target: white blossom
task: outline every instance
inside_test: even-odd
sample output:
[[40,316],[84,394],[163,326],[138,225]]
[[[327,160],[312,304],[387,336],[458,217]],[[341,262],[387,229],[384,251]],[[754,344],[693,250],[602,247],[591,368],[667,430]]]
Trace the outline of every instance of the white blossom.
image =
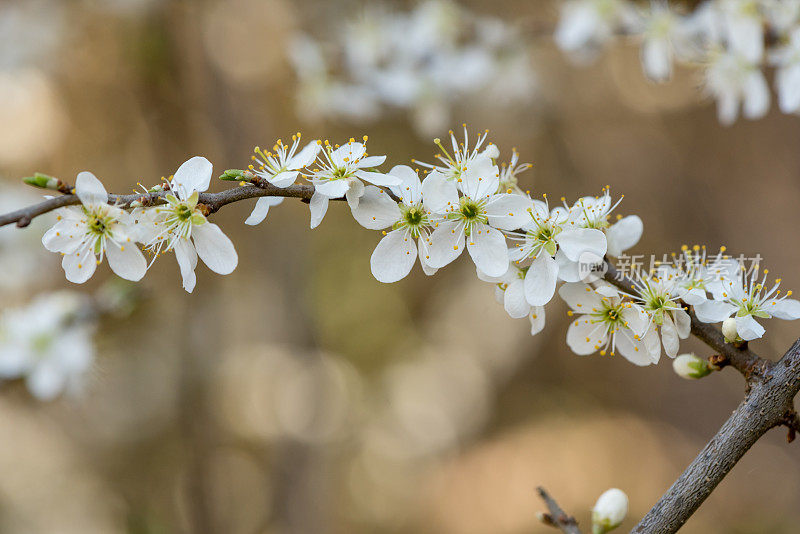
[[[489,276],[500,276],[507,271],[509,261],[505,238],[501,230],[512,230],[521,227],[529,218],[527,210],[531,204],[530,198],[506,193],[497,194],[499,182],[499,171],[487,156],[471,159],[464,167],[451,169],[451,178],[436,169],[430,172],[423,182],[422,189],[424,204],[430,213],[434,229],[429,238],[430,259],[428,264],[435,268],[441,268],[453,261],[462,253],[465,245],[476,266]],[[459,190],[464,194],[460,197]]]
[[426,273],[432,276],[437,270],[428,265],[430,254],[428,248],[430,225],[429,215],[423,204],[421,183],[417,173],[408,166],[401,165],[393,168],[387,175],[397,178],[401,183],[389,188],[400,200],[399,204],[384,191],[374,186],[367,186],[359,204],[351,210],[354,217],[365,228],[379,230],[390,228],[373,252],[370,261],[372,273],[378,281],[386,283],[396,282],[408,275],[419,256],[421,266]]
[[401,182],[398,178],[371,170],[385,162],[386,156],[368,156],[366,152],[366,135],[362,144],[351,138],[345,145],[333,147],[326,140],[321,154],[316,161],[316,167],[310,170],[306,177],[315,185],[315,190],[310,202],[311,228],[318,227],[327,211],[329,199],[345,197],[351,209],[356,209],[365,190],[364,181],[380,186],[396,186]]
[[657,333],[651,326],[648,315],[639,305],[628,300],[615,288],[602,280],[596,287],[583,283],[566,283],[559,288],[559,294],[572,310],[570,314],[576,314],[567,332],[567,343],[571,350],[579,355],[588,355],[599,351],[602,356],[609,353],[613,356],[617,351],[632,363],[641,366],[657,363],[660,357],[660,346]]
[[181,272],[184,290],[191,293],[196,285],[195,269],[197,265],[198,257],[213,271],[221,275],[231,274],[238,264],[238,256],[232,242],[217,225],[208,221],[199,204],[199,193],[204,192],[208,189],[213,169],[212,165],[206,158],[197,156],[183,162],[170,181],[171,194],[166,196],[167,204],[143,209],[136,213],[144,236],[143,240],[155,256],[173,250]]
[[[320,148],[319,143],[315,140],[308,143],[303,149],[298,152],[302,134],[298,133],[292,136],[292,145],[285,145],[279,138],[271,151],[265,151],[256,146],[255,150],[256,154],[252,157],[255,165],[251,165],[251,169],[258,177],[266,180],[271,184],[281,188],[289,187],[295,183],[301,170],[315,161]],[[265,219],[271,207],[278,205],[283,201],[283,197],[263,197],[258,199],[252,213],[244,223],[250,225],[257,225]]]
[[740,104],[742,108],[744,117],[748,119],[758,119],[763,117],[768,113],[770,102],[770,94],[768,86],[763,74],[758,65],[751,62],[746,57],[734,52],[720,51],[712,56],[706,72],[706,87],[708,91],[717,101],[718,120],[724,125],[732,125],[738,117]]
[[782,113],[800,113],[800,26],[792,31],[786,44],[770,53],[770,63],[776,67],[775,82],[778,95],[778,103]]
[[57,211],[59,221],[43,235],[42,242],[47,250],[63,253],[62,266],[69,281],[76,283],[85,283],[94,273],[97,265],[106,257],[112,270],[119,276],[128,280],[137,281],[143,277],[147,268],[147,262],[136,244],[138,238],[133,219],[129,213],[122,209],[108,204],[108,194],[100,181],[90,172],[81,172],[77,177],[75,191],[81,202],[81,206],[68,206]]
[[787,291],[785,295],[781,295],[780,284],[782,279],[777,279],[772,287],[767,290],[768,269],[764,270],[763,278],[759,279],[759,269],[757,264],[748,276],[743,270],[736,276],[722,280],[722,291],[712,299],[695,306],[695,311],[699,320],[708,323],[721,322],[735,314],[736,331],[743,340],[748,341],[762,337],[766,329],[755,319],[766,319],[774,317],[786,320],[794,320],[800,318],[800,301],[788,298],[792,295],[792,291]]
[[7,379],[24,378],[27,386],[33,396],[41,400],[50,400],[65,392],[71,394],[78,393],[83,387],[86,374],[95,358],[92,340],[93,326],[80,318],[87,304],[77,293],[59,292],[39,296],[24,308],[4,310],[0,318],[0,377]]
[[678,354],[680,340],[689,338],[691,326],[691,320],[689,315],[679,303],[686,291],[679,283],[679,279],[671,274],[660,276],[652,274],[643,274],[639,272],[633,284],[634,299],[638,301],[650,318],[652,324],[660,330],[661,338],[664,349],[668,356],[673,358]]
[[607,43],[614,35],[616,31],[635,21],[635,13],[631,5],[624,0],[568,0],[562,4],[561,13],[554,37],[557,44],[564,51],[576,54],[579,59],[591,57],[593,52]]

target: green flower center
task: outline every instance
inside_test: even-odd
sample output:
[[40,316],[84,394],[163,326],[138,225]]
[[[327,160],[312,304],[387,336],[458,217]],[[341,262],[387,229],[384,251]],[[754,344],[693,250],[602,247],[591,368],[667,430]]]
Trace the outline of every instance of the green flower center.
[[480,214],[480,208],[475,202],[471,201],[467,201],[462,204],[461,209],[461,214],[465,219],[469,220],[473,220],[477,219]]

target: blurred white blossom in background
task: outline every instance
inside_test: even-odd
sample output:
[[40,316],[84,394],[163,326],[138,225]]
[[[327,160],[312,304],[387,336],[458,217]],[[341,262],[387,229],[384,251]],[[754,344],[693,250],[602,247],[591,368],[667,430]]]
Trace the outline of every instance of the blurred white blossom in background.
[[478,97],[485,104],[508,105],[530,99],[535,86],[535,77],[528,52],[519,33],[501,20],[472,13],[455,3],[435,0],[419,4],[412,12],[397,12],[379,4],[369,6],[363,14],[348,19],[345,30],[337,32],[331,41],[322,42],[306,34],[297,34],[290,44],[288,53],[299,81],[298,113],[306,120],[325,118],[342,118],[356,122],[375,120],[391,109],[410,111],[416,130],[424,136],[443,129],[449,124],[453,102],[462,103],[470,97]]
[[597,57],[597,52],[619,35],[642,44],[641,57],[644,72],[652,81],[663,82],[671,78],[674,61],[703,70],[706,92],[716,100],[719,121],[724,125],[734,124],[741,108],[746,119],[760,119],[769,112],[771,97],[769,87],[763,70],[768,65],[776,67],[775,84],[780,110],[785,113],[798,113],[800,107],[800,0],[705,0],[691,12],[682,11],[663,0],[651,0],[649,5],[626,0],[569,0],[562,3],[560,20],[554,36],[557,45],[572,57],[583,61]]

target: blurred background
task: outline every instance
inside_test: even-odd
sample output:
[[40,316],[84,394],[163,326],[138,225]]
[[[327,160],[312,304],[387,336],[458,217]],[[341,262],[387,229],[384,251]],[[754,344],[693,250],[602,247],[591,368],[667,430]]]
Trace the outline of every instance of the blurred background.
[[[565,347],[566,306],[554,300],[544,332],[531,338],[527,321],[511,321],[464,257],[430,279],[417,270],[397,285],[381,285],[370,274],[369,257],[380,236],[356,225],[346,210],[334,205],[319,229],[309,231],[307,205],[286,201],[257,228],[242,225],[252,206],[244,202],[223,209],[214,219],[235,242],[241,263],[232,276],[220,277],[199,266],[197,287],[191,296],[182,290],[177,264],[167,257],[154,265],[129,304],[95,318],[94,359],[79,389],[46,403],[32,396],[21,381],[8,380],[0,391],[0,533],[260,534],[391,533],[513,534],[549,532],[535,517],[543,507],[533,490],[542,484],[586,526],[594,499],[609,486],[627,491],[632,509],[622,528],[632,528],[720,426],[743,396],[743,379],[731,370],[691,383],[675,375],[666,356],[658,366],[638,369],[619,357],[576,357]],[[697,243],[762,258],[789,288],[800,287],[800,250],[794,239],[800,223],[800,120],[774,111],[762,120],[722,128],[695,72],[679,69],[672,83],[654,86],[642,75],[637,48],[618,43],[591,65],[576,66],[551,43],[558,5],[547,0],[464,1],[446,4],[312,0],[3,0],[0,4],[0,203],[3,212],[36,200],[39,192],[19,187],[19,178],[40,170],[73,184],[77,172],[90,169],[114,192],[129,192],[137,182],[152,186],[192,155],[206,155],[220,171],[247,166],[254,145],[267,146],[296,132],[334,142],[369,134],[371,154],[388,154],[387,166],[434,159],[433,139],[466,122],[473,133],[487,129],[507,161],[514,146],[534,168],[520,177],[521,188],[560,199],[598,193],[605,184],[626,197],[617,212],[642,216],[645,236],[632,253],[659,254]],[[760,440],[685,527],[685,533],[797,532],[800,524],[800,451],[776,429]],[[0,307],[23,306],[44,292],[67,289],[102,297],[114,275],[104,266],[87,285],[67,287],[56,256],[40,248],[44,219],[25,230],[0,230]],[[467,43],[462,54],[431,58],[423,71],[385,69],[380,80],[361,68],[380,52],[388,23],[410,55],[449,50],[453,43]],[[770,320],[767,339],[754,345],[765,355],[780,356],[797,336],[797,324]],[[690,339],[681,347],[710,355]]]

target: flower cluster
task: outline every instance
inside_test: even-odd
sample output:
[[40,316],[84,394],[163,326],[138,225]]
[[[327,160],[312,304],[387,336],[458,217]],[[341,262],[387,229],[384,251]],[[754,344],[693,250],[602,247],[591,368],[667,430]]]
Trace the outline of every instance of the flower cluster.
[[300,83],[298,108],[304,117],[343,118],[358,121],[373,119],[389,108],[412,110],[417,129],[424,133],[439,131],[449,122],[450,102],[470,96],[479,96],[486,101],[512,103],[530,97],[535,82],[529,58],[517,33],[498,19],[475,15],[454,2],[431,0],[421,3],[410,12],[396,12],[382,5],[372,4],[362,15],[348,18],[331,41],[323,44],[305,35],[298,35],[291,44],[289,54]]
[[67,292],[42,294],[25,307],[5,310],[0,315],[0,379],[5,380],[23,379],[32,395],[41,400],[50,400],[62,393],[74,394],[79,392],[94,358],[94,350],[92,341],[93,323],[87,314],[88,306],[87,299],[78,294]]
[[[640,265],[627,276],[606,272],[609,257],[618,257],[639,241],[644,226],[637,215],[611,217],[621,198],[615,202],[607,186],[599,194],[552,206],[546,194],[537,200],[518,186],[517,175],[531,165],[521,164],[515,150],[508,163],[498,164],[500,150],[483,133],[471,142],[465,125],[462,142],[451,130],[449,143],[434,139],[438,152],[433,163],[413,162],[417,167],[399,164],[384,172],[386,157],[367,154],[367,137],[338,144],[316,139],[304,144],[298,132],[288,145],[279,139],[270,150],[257,149],[248,170],[228,170],[219,178],[239,181],[241,186],[269,189],[270,194],[259,198],[246,223],[258,225],[291,187],[291,196],[302,193],[309,200],[311,229],[321,224],[331,200],[343,200],[360,226],[383,233],[369,261],[375,279],[388,284],[406,278],[418,261],[424,273],[431,276],[467,251],[481,280],[494,284],[497,298],[511,318],[529,318],[533,335],[545,327],[545,307],[557,293],[569,305],[571,318],[566,343],[576,354],[619,354],[638,366],[658,363],[663,351],[674,359],[691,329],[690,305],[699,321],[721,322],[728,341],[737,343],[762,337],[764,329],[758,321],[770,317],[800,319],[800,303],[779,290],[780,279],[768,288],[766,269],[761,273],[757,265],[749,271],[722,250],[709,256],[704,247],[683,247],[681,253],[646,270]],[[42,238],[46,248],[61,253],[67,278],[80,284],[88,279],[105,256],[118,276],[139,281],[149,267],[137,243],[154,257],[174,250],[187,292],[195,287],[194,271],[199,257],[214,272],[227,275],[238,265],[235,248],[219,227],[207,219],[211,209],[199,200],[209,186],[213,166],[203,157],[191,158],[173,176],[141,198],[152,200],[154,193],[162,203],[113,204],[101,183],[90,172],[78,175],[75,191],[82,205],[61,209],[57,223]]]
[[663,82],[671,78],[674,63],[679,62],[700,67],[704,70],[706,91],[717,100],[718,117],[721,123],[728,125],[736,121],[740,108],[747,119],[759,119],[768,112],[770,105],[770,92],[762,69],[767,66],[775,67],[775,82],[780,110],[787,114],[800,112],[800,0],[704,0],[691,12],[683,12],[665,0],[652,0],[645,5],[629,0],[567,0],[562,4],[561,19],[555,35],[556,42],[564,50],[579,59],[591,58],[617,35],[625,35],[641,44],[641,59],[645,73],[652,81]]

